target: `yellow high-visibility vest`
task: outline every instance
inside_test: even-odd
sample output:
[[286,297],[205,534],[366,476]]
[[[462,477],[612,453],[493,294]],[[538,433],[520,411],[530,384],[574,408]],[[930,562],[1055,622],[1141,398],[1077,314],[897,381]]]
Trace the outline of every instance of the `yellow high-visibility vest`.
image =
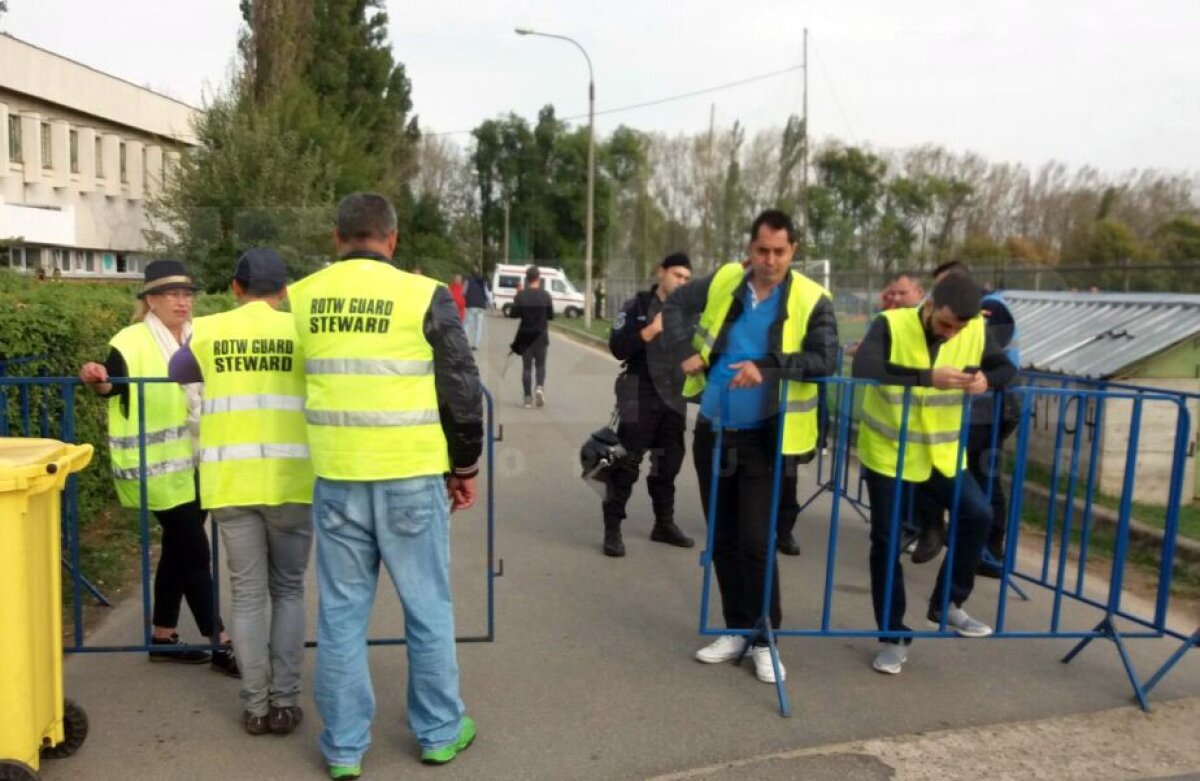
[[[932,468],[947,477],[954,477],[966,464],[966,455],[956,464],[962,423],[963,391],[913,386],[911,393],[902,479],[920,483],[930,478]],[[982,318],[977,316],[952,338],[940,346],[936,360],[931,362],[920,315],[921,307],[889,310],[880,315],[887,321],[891,343],[889,361],[900,366],[922,370],[944,367],[964,368],[981,365],[985,344],[985,332]],[[865,389],[858,438],[858,455],[864,466],[880,474],[896,476],[905,387],[872,385]]]
[[302,353],[291,314],[275,311],[266,302],[253,301],[233,311],[195,319],[190,347],[203,373],[204,385],[198,457],[202,506],[209,509],[258,505],[275,506],[287,503],[311,503],[314,479],[309,454],[304,414],[305,384]]
[[[175,383],[144,383],[146,461],[144,474],[147,491],[147,509],[166,510],[188,503],[196,498],[194,440],[187,424],[188,411],[185,391]],[[120,396],[110,396],[108,415],[109,449],[117,496],[122,506],[136,509],[141,504],[140,483],[143,476],[139,450],[139,390],[137,382],[128,385],[128,414],[122,414]],[[128,377],[167,378],[167,362],[149,327],[143,323],[135,323],[118,332],[110,341],[110,346],[120,352],[126,364]]]
[[439,283],[429,278],[400,271],[387,263],[370,259],[347,259],[332,264],[288,288],[295,325],[305,356],[308,438],[315,475],[331,480],[370,481],[439,474],[450,470],[447,443],[440,423],[431,346],[423,334],[423,321]]
[[[783,452],[791,456],[815,451],[818,435],[818,385],[810,382],[784,381],[784,415]],[[708,365],[712,350],[736,294],[743,282],[746,273],[741,263],[724,264],[715,274],[708,292],[705,308],[701,314],[693,340],[694,348]],[[787,314],[782,331],[782,352],[799,352],[802,348],[812,311],[821,299],[830,297],[827,290],[798,272],[790,271],[791,281],[787,304]],[[702,373],[686,377],[683,392],[684,397],[697,397],[704,391],[707,377]]]

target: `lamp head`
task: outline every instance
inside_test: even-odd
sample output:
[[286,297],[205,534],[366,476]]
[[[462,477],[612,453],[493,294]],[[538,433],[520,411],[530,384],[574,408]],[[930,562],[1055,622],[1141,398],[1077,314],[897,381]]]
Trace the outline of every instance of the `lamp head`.
[[519,35],[525,36],[533,33],[532,29],[522,27],[514,28],[514,32]]

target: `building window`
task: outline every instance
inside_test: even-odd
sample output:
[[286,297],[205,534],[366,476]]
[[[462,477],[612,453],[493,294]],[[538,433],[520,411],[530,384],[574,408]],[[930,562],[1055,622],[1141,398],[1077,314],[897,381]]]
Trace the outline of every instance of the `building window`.
[[116,258],[116,269],[117,273],[125,273],[129,270],[127,266],[127,259],[125,255],[117,253]]
[[41,157],[42,167],[48,169],[53,167],[51,139],[51,127],[49,122],[41,122]]
[[0,248],[0,267],[5,267],[17,270],[23,270],[25,267],[25,251],[23,247],[9,247],[7,248]]
[[10,114],[8,118],[8,144],[9,158],[10,162],[22,162],[22,140],[20,116]]
[[69,250],[63,249],[52,249],[52,270],[65,271],[70,270],[70,254]]
[[79,145],[78,132],[72,128],[69,132],[69,146],[70,172],[77,175],[80,171],[79,160]]
[[127,166],[127,150],[125,142],[120,142],[119,147],[119,174],[121,183],[128,183]]
[[102,137],[96,136],[94,144],[95,178],[104,178],[103,150]]

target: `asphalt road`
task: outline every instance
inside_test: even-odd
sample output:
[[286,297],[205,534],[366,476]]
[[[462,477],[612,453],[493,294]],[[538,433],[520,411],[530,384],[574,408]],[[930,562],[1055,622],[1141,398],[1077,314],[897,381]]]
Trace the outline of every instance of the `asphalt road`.
[[[940,777],[919,773],[921,760],[912,752],[821,751],[819,747],[949,730],[973,747],[1006,725],[1085,719],[1082,732],[1023,729],[1009,754],[1024,761],[1044,750],[1047,757],[1119,750],[1120,739],[1153,745],[1129,727],[1089,743],[1069,735],[1090,735],[1086,721],[1100,712],[1153,731],[1155,723],[1183,733],[1182,755],[1109,777],[1149,777],[1200,769],[1200,655],[1192,654],[1153,693],[1174,710],[1148,716],[1133,708],[1130,690],[1114,646],[1097,641],[1069,666],[1057,661],[1071,646],[1069,640],[918,640],[901,676],[873,672],[870,663],[878,644],[866,639],[783,639],[793,717],[781,718],[777,711],[774,688],[756,681],[749,665],[701,665],[691,655],[704,641],[698,634],[701,570],[697,548],[686,551],[650,542],[651,514],[644,488],[637,488],[626,526],[627,557],[616,561],[602,556],[599,497],[577,477],[578,447],[611,409],[617,363],[601,351],[554,336],[550,356],[545,409],[522,410],[518,358],[500,378],[513,321],[487,320],[488,348],[478,354],[486,382],[495,394],[504,441],[496,443],[497,555],[504,560],[504,574],[496,582],[496,642],[459,645],[463,696],[479,726],[479,739],[453,763],[440,769],[419,765],[419,751],[405,724],[404,683],[407,663],[400,647],[375,648],[370,654],[378,706],[365,778],[635,779],[664,776],[824,778]],[[139,654],[74,655],[65,663],[68,694],[88,709],[93,732],[74,758],[43,764],[45,781],[131,778],[254,780],[324,778],[324,766],[315,744],[320,721],[307,693],[305,722],[295,735],[254,737],[242,733],[236,682],[201,667],[149,664]],[[784,625],[808,627],[817,622],[823,579],[829,504],[825,496],[809,508],[797,527],[804,555],[781,559]],[[486,631],[484,522],[482,507],[454,516],[454,576],[459,634],[476,635]],[[866,527],[853,513],[844,513],[835,583],[835,626],[867,627],[871,624]],[[132,599],[115,611],[89,638],[95,644],[139,642],[140,600]],[[679,481],[677,518],[687,533],[702,536],[703,524],[690,455]],[[395,595],[385,581],[375,611],[374,636],[398,636],[404,631]],[[1051,602],[1046,593],[1009,609],[1013,626],[1035,628],[1046,624]],[[1176,647],[1164,640],[1130,642],[1133,660],[1146,675]],[[933,581],[934,566],[906,567],[911,605],[921,605]],[[992,618],[998,584],[981,579],[973,603],[983,618]],[[1064,613],[1064,625],[1084,627],[1096,622],[1095,613],[1071,608]],[[999,747],[978,777],[1008,776]],[[306,657],[305,684],[311,681],[315,652]],[[315,588],[309,588],[310,617],[315,615]]]

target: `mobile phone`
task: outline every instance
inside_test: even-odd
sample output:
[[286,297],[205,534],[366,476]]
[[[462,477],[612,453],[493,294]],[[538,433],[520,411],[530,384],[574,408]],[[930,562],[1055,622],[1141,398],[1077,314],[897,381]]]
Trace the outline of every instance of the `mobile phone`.
[[963,373],[973,374],[978,373],[981,369],[981,367],[977,365],[968,366],[963,369]]

